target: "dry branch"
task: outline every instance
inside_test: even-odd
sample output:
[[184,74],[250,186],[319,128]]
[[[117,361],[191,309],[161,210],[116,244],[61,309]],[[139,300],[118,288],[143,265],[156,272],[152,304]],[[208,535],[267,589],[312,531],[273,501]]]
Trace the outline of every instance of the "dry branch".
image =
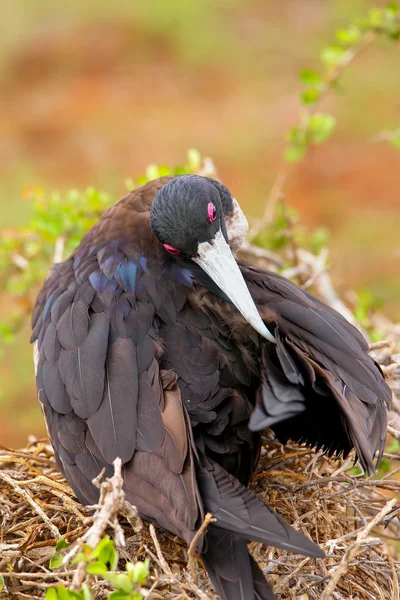
[[[346,318],[351,323],[355,324],[354,316],[341,300],[335,290],[328,272],[326,266],[328,256],[326,251],[317,256],[306,250],[302,249],[297,249],[297,253],[301,263],[301,273],[306,276],[306,281],[303,287],[307,288],[313,285],[318,296],[326,303],[331,306]],[[258,262],[261,260],[265,262],[267,266],[273,270],[277,267],[281,267],[284,263],[281,257],[269,251],[245,242],[241,249],[241,253],[246,258],[250,258]],[[284,275],[288,276],[288,272]]]
[[195,579],[195,560],[196,550],[197,544],[200,539],[206,532],[210,523],[217,520],[213,518],[211,513],[207,513],[204,519],[202,524],[196,533],[189,546],[188,551],[188,569],[194,581]]
[[[117,548],[125,548],[125,538],[121,527],[118,520],[119,513],[127,510],[127,503],[125,499],[125,494],[123,490],[123,479],[121,473],[122,463],[120,458],[116,458],[114,462],[114,476],[104,481],[100,486],[100,496],[96,511],[93,517],[93,524],[68,552],[63,559],[63,564],[67,565],[70,561],[85,544],[94,549],[103,537],[107,529],[111,524],[114,530],[114,540]],[[86,575],[87,562],[80,560],[74,574],[71,585],[71,589],[76,591],[80,589]],[[141,523],[137,510],[135,514],[137,520]],[[131,512],[135,511],[134,507],[130,507]]]
[[396,500],[392,498],[373,519],[360,530],[355,541],[349,545],[343,556],[339,566],[335,567],[330,577],[328,584],[322,594],[321,600],[329,600],[329,598],[337,586],[341,577],[345,575],[349,569],[351,563],[359,553],[367,540],[369,534],[375,527],[381,524],[384,519],[394,508]]

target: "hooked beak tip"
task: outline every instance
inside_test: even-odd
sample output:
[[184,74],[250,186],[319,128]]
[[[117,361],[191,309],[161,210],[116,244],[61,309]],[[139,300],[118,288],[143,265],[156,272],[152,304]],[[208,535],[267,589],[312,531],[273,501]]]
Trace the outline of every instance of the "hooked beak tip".
[[198,255],[193,259],[209,276],[218,286],[236,307],[250,325],[261,335],[271,342],[277,343],[274,337],[265,325],[257,309],[238,265],[232,252],[220,229],[214,238],[211,242],[203,242],[198,245]]

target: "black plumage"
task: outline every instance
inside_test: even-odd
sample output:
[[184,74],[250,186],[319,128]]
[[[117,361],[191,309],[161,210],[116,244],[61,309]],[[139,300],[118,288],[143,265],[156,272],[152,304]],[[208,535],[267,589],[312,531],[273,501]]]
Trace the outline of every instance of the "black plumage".
[[343,317],[282,277],[234,259],[230,249],[236,251],[245,234],[244,217],[225,186],[200,176],[163,177],[130,193],[105,213],[68,260],[54,266],[38,297],[33,315],[33,341],[37,340],[39,351],[37,387],[58,464],[82,503],[96,503],[98,492],[91,482],[104,467],[110,475],[114,458],[122,457],[124,485],[128,500],[137,506],[142,516],[190,542],[208,510],[218,519],[197,547],[220,596],[225,600],[270,599],[274,597],[255,561],[247,554],[247,538],[310,556],[323,557],[321,549],[287,523],[246,489],[260,453],[260,431],[270,426],[281,440],[295,439],[334,453],[347,455],[353,447],[364,469],[372,471],[374,454],[383,452],[390,392],[378,367],[368,355],[365,339]]

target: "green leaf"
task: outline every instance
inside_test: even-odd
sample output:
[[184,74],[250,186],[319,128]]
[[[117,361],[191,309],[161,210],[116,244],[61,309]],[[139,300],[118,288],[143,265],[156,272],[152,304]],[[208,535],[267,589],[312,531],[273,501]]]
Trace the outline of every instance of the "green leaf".
[[133,563],[126,563],[126,569],[129,575],[134,583],[138,583],[140,585],[144,584],[150,573],[149,568],[149,559],[147,559],[143,562],[139,561],[133,564]]
[[4,590],[5,586],[5,581],[3,576],[0,576],[0,591]]
[[320,144],[326,141],[331,135],[335,127],[336,122],[335,118],[331,115],[316,113],[310,117],[308,122],[307,129],[310,134],[311,141],[316,144]]
[[110,550],[110,555],[108,561],[109,566],[110,564],[110,570],[114,572],[117,568],[119,559],[118,553],[116,549],[114,543],[112,547]]
[[114,547],[113,542],[108,535],[105,535],[97,545],[95,549],[92,552],[92,558],[96,558],[102,562],[106,564],[109,560],[110,554],[110,549]]
[[78,563],[82,561],[85,562],[89,562],[89,558],[88,557],[85,553],[81,552],[80,552],[71,560],[71,564],[73,565]]
[[201,164],[201,155],[199,151],[196,149],[192,148],[188,150],[188,163],[190,171],[194,173],[195,172],[200,168]]
[[396,453],[400,453],[400,440],[398,440],[395,438],[393,438],[388,446],[387,445],[386,451],[393,454]]
[[385,334],[381,331],[375,328],[370,328],[368,329],[371,342],[377,342],[382,340],[385,336]]
[[58,600],[70,600],[71,597],[70,594],[69,590],[67,589],[62,585],[57,585],[56,588],[58,596]]
[[132,592],[133,588],[133,584],[128,574],[123,573],[121,574],[110,574],[103,577],[108,580],[112,586],[118,590],[128,594]]
[[87,585],[85,584],[82,585],[82,590],[83,600],[92,600],[93,597],[91,592]]
[[89,574],[96,575],[105,575],[108,571],[107,567],[103,562],[99,561],[94,561],[96,562],[90,563],[87,567],[87,571]]
[[148,182],[148,178],[145,176],[139,176],[137,179],[138,186],[140,186]]
[[124,183],[125,186],[128,191],[128,192],[133,190],[135,187],[135,185],[133,179],[130,177],[126,177]]
[[384,10],[384,15],[388,20],[393,21],[397,16],[397,15],[399,8],[397,3],[395,2],[389,2],[386,6]]
[[93,551],[92,558],[96,558],[105,565],[110,564],[110,570],[115,570],[117,566],[118,562],[118,554],[115,548],[114,542],[110,539],[108,535],[105,535]]
[[146,176],[149,181],[153,180],[159,177],[159,170],[158,166],[154,164],[151,164],[147,167],[146,172]]
[[309,88],[304,91],[301,96],[302,100],[305,105],[309,105],[313,104],[318,100],[320,93],[318,89],[313,87],[314,88]]
[[353,477],[362,474],[362,471],[360,467],[356,466],[355,466],[346,471],[347,474],[351,477]]
[[65,538],[61,537],[57,542],[56,546],[56,550],[57,552],[62,550],[67,547],[71,545],[70,544],[66,542]]
[[173,168],[172,173],[176,175],[180,175],[187,174],[187,170],[185,167],[185,166],[180,165]]
[[159,178],[160,177],[171,175],[171,170],[168,166],[164,165],[159,165],[158,170],[159,174]]
[[57,592],[55,588],[49,588],[46,590],[45,599],[46,600],[58,600],[58,596]]
[[329,230],[323,227],[321,227],[314,230],[311,237],[310,243],[311,249],[314,254],[318,255],[322,249],[326,246],[329,238]]
[[288,162],[297,162],[301,160],[305,155],[307,148],[306,144],[302,145],[289,145],[284,152],[284,159]]
[[0,340],[4,343],[12,343],[15,339],[15,333],[12,329],[9,324],[5,323],[0,323]]
[[344,55],[346,51],[342,46],[333,45],[324,49],[321,54],[321,58],[322,62],[329,66],[333,67],[339,64]]
[[83,594],[81,593],[75,592],[68,590],[69,596],[69,600],[83,600]]
[[131,594],[120,591],[116,591],[114,592],[113,592],[108,596],[109,600],[132,600]]
[[[59,555],[55,555],[50,559],[49,563],[49,567],[54,570],[54,569],[58,569],[62,564],[63,557]],[[58,553],[67,548],[71,545],[70,544],[66,542],[65,538],[61,538],[57,541],[56,548],[56,553]]]
[[358,43],[362,35],[360,28],[354,25],[352,25],[347,28],[340,29],[335,33],[339,41],[344,44],[350,46],[354,45]]
[[386,10],[387,9],[395,13],[397,13],[399,10],[399,6],[397,2],[388,2],[386,6]]
[[379,465],[377,474],[379,479],[380,478],[389,473],[390,473],[391,469],[391,464],[389,460],[385,458],[384,458]]
[[49,568],[53,570],[60,568],[62,564],[62,556],[54,556],[50,559],[49,564]]
[[322,79],[320,75],[318,73],[311,69],[305,69],[300,72],[300,78],[303,83],[308,84],[318,84],[322,83]]
[[371,27],[378,28],[382,26],[384,18],[384,13],[382,9],[377,8],[373,8],[368,12],[369,23]]
[[400,132],[399,134],[395,136],[390,138],[390,143],[396,148],[400,150]]
[[302,127],[297,125],[293,127],[289,130],[285,136],[285,139],[292,145],[300,146],[302,145],[306,145],[307,140],[306,137],[306,130]]

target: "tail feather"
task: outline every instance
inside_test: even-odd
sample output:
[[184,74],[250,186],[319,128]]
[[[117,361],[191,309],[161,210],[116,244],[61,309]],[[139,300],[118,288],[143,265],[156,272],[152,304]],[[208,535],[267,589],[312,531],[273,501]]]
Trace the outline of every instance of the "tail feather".
[[263,573],[254,558],[250,554],[250,562],[252,571],[254,586],[255,600],[276,600],[276,597],[272,590],[266,581],[265,577]]
[[202,556],[210,578],[222,600],[276,600],[275,596],[271,590],[257,564],[248,553],[246,541],[240,535],[226,531],[216,526],[210,526],[207,536],[207,549]]
[[203,456],[201,459],[202,463],[197,472],[198,485],[203,501],[205,510],[211,512],[216,519],[218,527],[238,534],[245,539],[250,539],[279,548],[304,555],[319,558],[324,556],[323,551],[307,537],[293,528],[282,518],[225,471],[222,467],[213,461]]

